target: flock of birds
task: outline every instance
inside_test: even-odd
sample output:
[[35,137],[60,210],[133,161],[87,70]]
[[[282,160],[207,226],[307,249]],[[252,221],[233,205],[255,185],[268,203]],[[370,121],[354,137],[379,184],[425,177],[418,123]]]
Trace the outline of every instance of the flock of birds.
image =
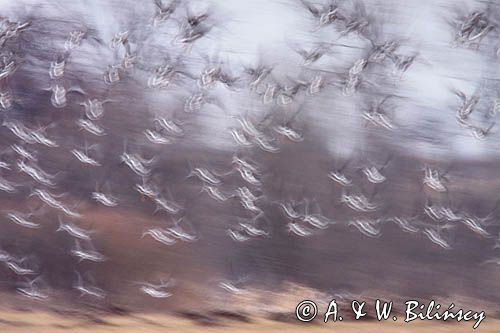
[[[38,127],[19,116],[19,99],[9,85],[26,63],[19,57],[18,42],[40,23],[35,19],[17,22],[3,17],[0,26],[0,101],[3,120],[0,130],[3,144],[8,143],[0,158],[0,189],[2,198],[37,203],[36,209],[26,204],[26,211],[3,210],[3,220],[27,229],[45,229],[39,221],[48,212],[57,213],[59,225],[55,232],[67,235],[75,244],[69,253],[78,260],[99,263],[112,260],[94,246],[95,232],[77,225],[86,216],[66,194],[56,194],[60,179],[67,170],[52,174],[42,168],[43,160],[51,158],[51,150],[65,155],[86,169],[114,168],[99,151],[99,142],[107,140],[108,129],[100,124],[107,114],[106,109],[116,101],[96,94],[92,96],[79,86],[68,86],[67,72],[75,58],[74,53],[85,43],[111,49],[120,61],[110,64],[99,79],[110,89],[133,78],[135,71],[148,72],[142,86],[159,94],[169,94],[170,90],[188,91],[179,117],[142,114],[148,127],[140,133],[140,139],[131,139],[123,132],[125,150],[115,156],[129,171],[122,183],[132,182],[128,188],[136,193],[137,206],[146,201],[154,204],[153,219],[162,214],[173,221],[172,225],[147,228],[138,238],[151,238],[161,246],[174,246],[180,242],[197,242],[203,239],[186,217],[186,208],[164,184],[155,181],[163,147],[171,147],[190,137],[189,118],[204,112],[206,105],[220,109],[225,108],[216,92],[222,88],[227,93],[246,93],[268,111],[256,116],[224,114],[235,125],[227,129],[235,147],[226,170],[215,170],[207,165],[190,165],[183,181],[199,186],[199,190],[217,203],[239,202],[244,212],[236,224],[226,229],[226,235],[237,243],[272,237],[277,224],[292,237],[313,237],[335,224],[351,226],[367,237],[380,238],[384,224],[394,223],[404,232],[424,236],[433,244],[445,250],[453,249],[445,233],[461,224],[480,237],[493,238],[496,220],[495,211],[483,218],[451,206],[434,204],[430,199],[416,214],[373,218],[373,213],[384,211],[385,204],[361,190],[360,182],[368,181],[376,189],[391,180],[386,171],[391,159],[383,165],[370,164],[354,169],[347,164],[323,174],[341,193],[340,197],[330,198],[334,206],[352,212],[352,218],[345,222],[326,214],[315,199],[292,200],[272,197],[266,190],[266,181],[274,175],[265,173],[265,158],[280,158],[282,145],[300,145],[308,136],[300,130],[298,118],[305,112],[302,107],[290,115],[290,110],[306,100],[313,100],[327,89],[335,89],[346,97],[377,91],[377,83],[366,80],[365,74],[376,67],[388,68],[395,83],[419,60],[419,54],[400,52],[401,41],[373,36],[374,17],[368,14],[361,1],[330,1],[322,6],[299,0],[294,5],[313,21],[313,34],[332,28],[342,40],[348,37],[360,40],[367,47],[359,47],[362,55],[346,70],[328,70],[313,67],[319,60],[347,47],[357,48],[340,42],[320,42],[309,49],[292,45],[301,60],[302,73],[296,77],[279,78],[273,67],[262,62],[245,68],[238,76],[232,72],[226,62],[204,56],[205,66],[201,71],[192,71],[186,62],[198,42],[207,38],[217,27],[217,19],[212,9],[193,13],[188,1],[173,0],[168,3],[156,0],[148,21],[143,25],[153,32],[170,23],[177,29],[170,45],[181,50],[178,57],[167,56],[168,48],[163,52],[164,63],[152,69],[142,62],[139,36],[132,31],[118,31],[110,41],[102,40],[97,32],[90,28],[68,32],[61,51],[53,55],[45,74],[50,80],[50,112],[56,120],[59,113],[68,108],[82,109],[71,123],[86,137],[82,145],[69,148],[64,138],[56,139],[49,133],[66,124],[55,121]],[[1,250],[0,261],[20,279],[16,291],[30,298],[45,299],[49,296],[42,287],[44,281],[34,255],[18,255]],[[474,11],[454,23],[455,38],[451,43],[464,48],[479,48],[486,39],[498,36],[498,25],[483,11]],[[456,90],[461,102],[455,106],[458,124],[483,141],[493,128],[494,118],[500,111],[500,101],[496,100],[489,113],[490,124],[483,128],[470,119],[479,102],[479,93],[471,96]],[[386,108],[387,101],[404,97],[383,93],[362,115],[368,124],[382,131],[394,131],[398,128]],[[421,169],[421,187],[434,195],[449,195],[449,182],[444,171],[427,165]],[[98,185],[85,199],[111,209],[119,209],[124,200],[111,191],[114,184]],[[94,285],[92,275],[76,271],[74,288],[86,297],[105,298],[107,292]],[[138,283],[140,292],[155,298],[170,298],[175,281],[170,279],[156,284],[147,282]],[[232,293],[244,292],[237,284],[228,280],[219,282],[220,287]],[[277,221],[268,216],[269,207],[279,208],[283,217]],[[157,155],[146,157],[138,152],[147,147],[156,147]],[[255,150],[266,156],[260,163],[250,156]],[[241,177],[235,188],[225,179]],[[500,260],[493,259],[486,262],[500,264]],[[500,238],[495,247],[500,247]]]

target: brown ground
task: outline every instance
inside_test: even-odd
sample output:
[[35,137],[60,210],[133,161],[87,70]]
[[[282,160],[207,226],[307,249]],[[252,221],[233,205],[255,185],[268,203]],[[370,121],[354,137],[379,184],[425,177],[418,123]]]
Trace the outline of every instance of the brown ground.
[[[241,322],[227,319],[221,320],[215,325],[208,326],[196,323],[191,320],[168,315],[147,315],[119,316],[75,318],[41,312],[30,313],[10,311],[1,313],[0,326],[0,332],[37,332],[41,333],[48,332],[119,332],[123,333],[134,332],[230,332],[286,332],[290,333],[297,332],[330,332],[335,331],[348,332],[368,332],[372,333],[381,332],[451,332],[456,333],[473,331],[470,323],[440,323],[432,322],[398,323],[389,322],[385,323],[374,322],[366,323],[357,322],[300,324],[286,323],[261,319],[253,319],[249,322]],[[485,333],[498,332],[500,327],[500,321],[486,319],[477,330]]]

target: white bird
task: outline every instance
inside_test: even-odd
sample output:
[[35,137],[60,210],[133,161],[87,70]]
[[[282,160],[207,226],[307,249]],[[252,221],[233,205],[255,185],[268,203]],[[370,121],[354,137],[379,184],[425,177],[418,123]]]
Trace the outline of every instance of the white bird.
[[244,117],[235,117],[236,119],[240,124],[244,132],[248,135],[253,138],[261,137],[263,135],[262,132],[257,129],[253,123],[246,118]]
[[160,280],[160,284],[155,284],[144,282],[137,283],[141,285],[140,290],[146,294],[152,297],[157,298],[167,298],[173,295],[173,294],[168,291],[167,288],[174,286],[176,280],[170,279],[166,282],[163,282],[163,280]]
[[388,221],[396,223],[403,231],[411,233],[416,233],[420,230],[419,229],[412,225],[412,220],[413,219],[402,216],[404,217],[395,216],[397,217],[392,217],[388,219]]
[[2,177],[0,177],[0,191],[11,193],[17,192],[16,187],[15,189],[16,184],[7,180]]
[[18,160],[17,163],[19,170],[23,172],[39,183],[43,185],[51,187],[55,186],[54,180],[55,176],[49,174],[42,170],[38,167],[33,164],[29,164],[22,160]]
[[423,184],[428,186],[430,188],[438,192],[445,192],[447,191],[446,187],[443,183],[442,181],[442,177],[437,170],[434,170],[429,167],[426,166],[424,169],[424,173]]
[[373,203],[370,203],[367,198],[363,195],[362,194],[358,195],[349,195],[344,192],[343,191],[341,198],[341,202],[344,203],[350,208],[359,212],[370,212],[374,211],[378,209],[378,205]]
[[144,160],[138,156],[133,154],[123,153],[121,156],[121,160],[135,173],[142,177],[146,177],[150,175],[151,171],[151,170],[147,169],[147,166],[152,165],[150,164],[156,160],[156,158],[154,158],[149,161]]
[[17,121],[7,121],[5,119],[2,125],[7,127],[14,135],[26,143],[30,144],[34,144],[37,143],[37,139],[32,135],[33,130],[29,129],[21,123]]
[[173,201],[168,200],[163,197],[158,196],[154,196],[153,200],[157,206],[156,210],[155,211],[162,209],[171,214],[177,214],[181,212],[184,208],[180,205]]
[[375,167],[367,167],[363,169],[363,172],[367,177],[370,182],[376,184],[383,183],[386,179],[386,177],[381,174],[379,170]]
[[240,226],[241,230],[245,232],[249,235],[253,237],[266,236],[270,235],[269,234],[269,233],[261,229],[260,229],[249,223],[239,223],[239,228]]
[[253,164],[242,158],[240,158],[236,155],[234,155],[232,159],[232,163],[235,164],[236,164],[237,167],[246,169],[250,171],[255,174],[259,175],[260,173],[258,168]]
[[51,62],[50,67],[49,74],[51,79],[54,79],[62,77],[64,75],[65,67],[66,64],[65,59],[61,59]]
[[87,250],[82,248],[78,239],[76,239],[75,242],[75,247],[71,250],[71,254],[74,256],[78,257],[80,262],[86,260],[96,262],[103,262],[107,260],[105,256],[98,252],[93,249],[93,247],[89,241],[86,242],[90,245],[91,249],[87,249]]
[[151,142],[156,144],[167,145],[173,143],[171,142],[173,141],[166,137],[161,135],[159,132],[148,129],[144,132],[144,133],[147,139]]
[[152,199],[156,198],[159,192],[156,188],[149,184],[146,184],[143,179],[143,184],[137,184],[135,185],[135,189],[141,194]]
[[63,223],[61,219],[59,217],[59,226],[56,232],[63,231],[65,231],[70,235],[79,239],[90,241],[91,240],[90,233],[92,233],[88,231],[78,227],[72,224],[67,223]]
[[242,289],[235,286],[232,282],[224,280],[226,281],[223,281],[219,282],[218,286],[228,292],[238,295],[246,293],[246,291]]
[[80,150],[74,149],[70,151],[78,160],[84,164],[90,165],[93,166],[101,166],[101,164],[97,161],[94,159],[90,157],[84,152]]
[[491,236],[481,225],[477,218],[472,217],[470,216],[466,216],[462,221],[468,228],[479,235],[483,237],[491,237]]
[[98,192],[92,192],[91,196],[92,198],[93,199],[107,207],[116,207],[118,204],[118,200],[114,197],[113,196]]
[[329,219],[319,214],[306,214],[302,219],[302,221],[309,224],[314,227],[318,229],[327,229],[330,224],[334,223]]
[[263,184],[255,177],[255,176],[252,170],[251,169],[244,166],[241,166],[237,167],[237,172],[238,170],[242,178],[250,184],[255,186],[259,186]]
[[75,31],[70,32],[70,34],[66,40],[64,46],[66,51],[70,51],[80,46],[83,39],[85,35],[85,32],[75,30]]
[[16,291],[23,295],[32,299],[40,300],[44,300],[48,298],[48,295],[39,290],[36,286],[40,281],[41,277],[39,276],[33,280],[29,282],[28,282],[26,287],[20,287],[16,288]]
[[51,139],[48,138],[42,133],[43,129],[42,127],[41,129],[33,131],[31,134],[32,136],[35,140],[38,143],[51,148],[59,147],[59,146],[56,142]]
[[159,117],[155,119],[155,122],[158,122],[161,128],[167,131],[170,135],[177,136],[183,136],[184,134],[184,130],[175,122],[174,121]]
[[29,221],[25,218],[20,213],[16,212],[10,212],[8,213],[7,214],[7,218],[8,218],[15,223],[19,225],[27,228],[36,229],[41,227],[41,225],[40,224]]
[[286,216],[291,219],[298,219],[303,216],[301,215],[303,214],[298,213],[295,209],[290,202],[279,202],[278,204],[282,209]]
[[223,193],[222,192],[219,188],[207,184],[203,184],[201,191],[202,193],[203,191],[207,192],[210,197],[215,200],[221,202],[225,202],[232,196],[228,196]]
[[45,190],[38,189],[34,189],[29,196],[36,196],[42,201],[51,207],[60,210],[70,217],[80,218],[81,216],[82,215],[78,213],[73,211],[67,207],[63,205],[60,201],[56,199],[54,195],[49,192]]
[[249,147],[253,146],[253,142],[249,141],[245,134],[241,131],[237,129],[232,128],[231,130],[230,128],[230,132],[233,138],[236,142],[239,145],[243,147]]
[[309,229],[297,223],[296,223],[291,222],[287,224],[287,229],[289,233],[293,233],[301,237],[307,237],[313,235],[313,232]]
[[147,235],[149,235],[154,239],[166,245],[171,246],[169,245],[174,245],[176,242],[175,238],[170,237],[170,234],[166,230],[159,228],[152,228],[143,233],[142,238],[146,236]]
[[268,138],[262,135],[263,136],[256,137],[255,139],[259,148],[260,148],[264,151],[272,153],[278,153],[280,152],[280,148],[273,145],[272,144]]
[[23,147],[16,144],[12,144],[14,145],[11,145],[11,149],[18,154],[23,158],[29,160],[36,163],[37,159],[34,154],[30,152]]
[[451,249],[451,247],[448,242],[446,242],[436,230],[430,228],[426,228],[423,232],[432,242],[436,244],[445,249]]
[[8,262],[6,262],[6,266],[14,272],[15,274],[20,275],[33,275],[37,273],[33,270],[28,268],[26,268],[19,266],[17,263],[10,261]]
[[81,128],[94,135],[98,136],[102,136],[106,135],[106,134],[105,130],[90,120],[84,119],[78,119],[76,123]]
[[82,104],[85,109],[85,115],[91,120],[97,120],[101,118],[104,114],[104,103],[109,102],[108,100],[104,101],[101,101],[95,98],[93,99],[88,99]]
[[51,100],[52,105],[56,108],[62,108],[66,106],[67,104],[67,96],[66,98],[67,91],[65,87],[59,84],[54,84],[51,88],[52,91]]
[[83,283],[83,279],[80,274],[80,273],[76,272],[77,276],[77,279],[76,284],[73,285],[73,288],[79,291],[80,291],[81,295],[79,296],[83,296],[86,295],[102,299],[106,297],[106,292],[100,288],[93,286],[85,286]]
[[303,136],[299,133],[291,128],[284,126],[276,126],[274,129],[277,133],[286,137],[291,141],[295,142],[299,142],[303,141]]
[[195,176],[197,177],[204,182],[206,182],[212,185],[218,185],[222,183],[222,181],[215,176],[212,172],[205,168],[194,168],[187,177]]
[[375,220],[361,219],[355,219],[357,220],[352,220],[348,222],[348,225],[354,225],[360,232],[366,236],[374,238],[375,237],[377,237],[381,235],[381,231],[374,226],[377,225],[379,221]]
[[338,172],[333,171],[328,174],[328,178],[338,183],[343,186],[348,186],[352,184],[352,180],[347,178],[345,175],[339,172]]
[[240,242],[244,242],[249,240],[251,238],[247,236],[238,231],[234,231],[234,230],[229,229],[225,232],[235,241]]

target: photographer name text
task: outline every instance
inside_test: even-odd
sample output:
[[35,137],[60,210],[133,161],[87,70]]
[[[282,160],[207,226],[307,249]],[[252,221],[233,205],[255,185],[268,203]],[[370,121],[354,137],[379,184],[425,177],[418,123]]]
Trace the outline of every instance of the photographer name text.
[[[429,320],[467,322],[473,323],[473,329],[478,328],[481,323],[486,317],[485,311],[464,310],[456,307],[454,303],[444,306],[432,300],[428,303],[424,303],[414,300],[409,300],[404,303],[405,308],[404,315],[404,322],[407,323],[417,320]],[[389,320],[396,321],[400,318],[392,314],[393,310],[393,302],[384,302],[377,299],[374,304],[369,304],[364,301],[353,300],[349,310],[354,316],[355,321],[370,317],[373,313],[378,321],[384,321]],[[343,319],[342,315],[336,300],[331,301],[324,313],[320,314],[316,303],[310,300],[304,300],[297,305],[295,314],[298,320],[302,322],[308,322],[312,321],[321,315],[324,323],[342,321]],[[372,306],[373,312],[368,309]]]

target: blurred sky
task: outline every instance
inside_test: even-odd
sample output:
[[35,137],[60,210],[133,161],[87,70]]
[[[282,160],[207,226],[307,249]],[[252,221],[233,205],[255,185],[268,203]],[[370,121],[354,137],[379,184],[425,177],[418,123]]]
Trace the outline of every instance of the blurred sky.
[[[395,86],[395,90],[407,98],[398,105],[397,119],[406,128],[426,128],[427,124],[435,124],[436,129],[427,128],[431,135],[443,139],[439,146],[416,141],[411,144],[416,154],[421,154],[436,158],[455,156],[474,158],[484,157],[499,154],[498,127],[493,128],[494,136],[483,142],[474,139],[469,132],[460,128],[453,115],[460,102],[451,89],[459,89],[470,95],[481,87],[491,87],[491,80],[486,82],[485,77],[498,78],[500,66],[487,47],[483,47],[478,50],[452,46],[453,30],[448,23],[461,14],[467,14],[476,9],[485,9],[485,4],[475,1],[437,1],[433,0],[409,1],[378,1],[370,0],[365,2],[368,13],[376,17],[382,25],[382,35],[387,39],[396,38],[401,40],[409,53],[418,53],[418,60]],[[337,37],[326,31],[312,32],[315,23],[297,0],[214,0],[210,1],[191,1],[190,5],[194,11],[212,7],[220,20],[219,27],[210,39],[200,41],[196,48],[218,52],[234,64],[255,63],[261,57],[268,58],[271,63],[278,63],[293,72],[298,64],[298,58],[290,48],[290,42],[305,45],[320,40],[334,41]],[[66,2],[31,0],[16,1],[2,0],[0,4],[3,14],[14,19],[19,12],[40,16],[80,19],[95,26],[104,40],[110,40],[116,32],[128,30],[131,12],[137,21],[147,20],[154,8],[153,1],[118,1],[85,0]],[[360,121],[347,118],[360,116],[354,109],[354,104],[347,101],[338,101],[338,114],[333,117],[331,113],[318,111],[316,120],[328,129],[338,128],[340,124],[346,125],[338,131],[331,147],[332,151],[339,148],[339,140],[347,142],[357,139],[356,144],[362,144],[363,139],[351,126],[359,125]],[[492,102],[499,92],[489,89],[490,99],[483,99],[479,107],[485,110],[492,107]],[[226,128],[231,125],[225,117],[216,116],[210,125]],[[211,144],[225,145],[228,137],[215,138]],[[228,100],[225,104],[230,108],[247,102]],[[356,40],[344,38],[342,44],[357,44]],[[360,55],[346,53],[353,62]],[[328,105],[336,101],[329,99],[318,104]],[[346,54],[333,57],[332,62],[339,61]],[[244,112],[237,108],[237,112]]]

